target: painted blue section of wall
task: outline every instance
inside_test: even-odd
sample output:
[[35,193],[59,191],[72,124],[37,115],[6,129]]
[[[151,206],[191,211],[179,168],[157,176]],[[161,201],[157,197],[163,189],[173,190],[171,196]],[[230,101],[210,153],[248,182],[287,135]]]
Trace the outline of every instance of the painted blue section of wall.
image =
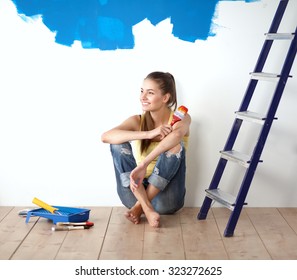
[[197,40],[205,40],[210,36],[216,35],[211,32],[211,27],[217,3],[220,1],[237,1],[254,2],[260,0],[153,0],[50,0],[12,0],[17,8],[18,14],[33,18],[40,15],[44,24],[52,31],[56,33],[56,42],[66,46],[71,46],[76,39],[81,42],[83,48],[98,48],[102,50],[131,49],[134,47],[134,38],[131,27],[147,18],[154,26],[165,19],[170,18],[173,27],[172,34],[179,39],[190,42],[194,42]]

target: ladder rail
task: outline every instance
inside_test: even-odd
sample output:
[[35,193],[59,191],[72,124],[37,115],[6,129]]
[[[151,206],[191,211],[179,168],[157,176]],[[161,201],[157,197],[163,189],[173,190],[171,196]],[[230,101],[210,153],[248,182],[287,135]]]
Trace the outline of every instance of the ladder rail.
[[[269,33],[276,33],[278,29],[289,0],[281,0],[278,6],[270,27],[269,29]],[[223,150],[224,151],[232,150],[242,124],[242,119],[235,118],[230,132]],[[267,59],[270,50],[273,42],[272,40],[265,40],[256,64],[254,71],[261,72]],[[254,92],[258,82],[258,80],[250,79],[250,80],[241,105],[240,106],[238,111],[246,111],[249,105]],[[226,166],[227,160],[220,158],[218,163],[214,174],[210,184],[209,189],[213,189],[217,188],[222,176]],[[209,197],[205,197],[203,204],[197,217],[199,219],[205,219],[209,210],[212,201]]]
[[[245,175],[238,194],[235,205],[234,209],[227,224],[224,235],[228,237],[233,235],[236,225],[245,201],[252,181],[258,164],[266,142],[270,130],[278,107],[287,81],[290,76],[290,72],[296,55],[297,49],[297,36],[295,35],[291,43],[280,75],[280,79],[276,87],[273,98],[270,105],[268,110],[267,117],[261,130],[258,142],[255,147],[253,154],[251,158],[251,163]],[[296,35],[297,26],[295,33]]]
[[[268,33],[269,33],[264,43],[256,64],[254,71],[255,74],[263,74],[262,71],[270,51],[274,39],[292,39],[292,41],[283,65],[280,75],[277,75],[278,79],[277,85],[267,113],[265,117],[261,117],[262,128],[259,137],[252,154],[250,160],[246,162],[247,169],[235,200],[232,204],[225,203],[224,206],[229,208],[231,212],[224,234],[225,237],[233,236],[235,228],[244,205],[251,184],[261,157],[267,138],[273,122],[276,118],[275,115],[285,88],[287,81],[290,76],[290,72],[296,56],[297,48],[297,36],[296,38],[297,27],[294,33],[288,34],[291,36],[278,36],[277,31],[282,19],[289,0],[280,0],[279,4]],[[212,200],[225,202],[223,198],[224,192],[219,191],[218,186],[222,176],[228,160],[234,160],[228,156],[220,158],[215,171],[202,206],[197,217],[199,219],[205,219],[210,208]],[[244,119],[239,116],[235,118],[223,151],[232,156],[236,156],[237,152],[230,154],[239,132],[241,126]],[[247,115],[248,108],[259,79],[251,78],[245,93],[244,97],[237,113],[241,113]],[[248,115],[254,117],[252,113]]]
[[[220,181],[223,173],[225,169],[226,163],[227,165],[227,161],[226,159],[220,158],[210,184],[209,189],[216,189],[219,184]],[[212,202],[212,199],[206,196],[204,199],[203,203],[197,216],[197,219],[201,220],[206,218]]]
[[[273,43],[273,40],[265,40],[260,53],[253,72],[262,72],[263,69]],[[285,11],[289,0],[281,0],[278,6],[277,10],[273,19],[268,33],[275,33],[277,32]],[[259,80],[250,79],[249,83],[242,102],[238,110],[239,112],[247,110],[250,103],[256,87]],[[242,120],[235,119],[228,138],[227,139],[226,144],[224,148],[224,151],[232,150],[242,124]]]
[[[290,73],[294,60],[296,56],[297,44],[297,36],[295,35],[290,45],[287,56],[286,56],[284,64],[282,69],[281,72],[278,84],[276,88],[274,97],[271,101],[270,109],[267,114],[267,119],[269,119],[273,120],[274,117],[279,103],[282,96],[282,93],[284,89],[288,79],[290,76],[291,78]],[[297,28],[296,26],[295,33],[296,35]],[[271,105],[276,104],[276,106],[271,106]],[[278,94],[276,93],[281,92]]]

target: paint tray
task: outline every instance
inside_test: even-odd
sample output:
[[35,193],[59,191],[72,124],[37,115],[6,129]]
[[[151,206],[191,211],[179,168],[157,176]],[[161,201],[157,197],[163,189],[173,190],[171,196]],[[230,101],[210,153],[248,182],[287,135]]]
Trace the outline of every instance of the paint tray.
[[54,213],[54,214],[43,208],[40,208],[28,211],[26,219],[26,223],[28,223],[30,219],[31,216],[38,216],[52,220],[55,225],[58,222],[84,222],[88,220],[89,218],[89,214],[90,210],[89,209],[79,208],[75,208],[58,206],[54,206],[52,207],[58,208],[58,213]]

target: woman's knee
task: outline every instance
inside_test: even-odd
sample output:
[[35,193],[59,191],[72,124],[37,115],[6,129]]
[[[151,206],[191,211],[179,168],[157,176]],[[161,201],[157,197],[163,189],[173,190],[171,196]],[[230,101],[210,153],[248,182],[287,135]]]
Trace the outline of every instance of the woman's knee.
[[170,201],[170,202],[162,200],[157,199],[152,201],[152,205],[153,205],[155,211],[162,215],[168,215],[173,214],[179,210],[184,206],[184,196],[177,199],[174,201]]
[[113,154],[130,155],[132,154],[132,147],[130,143],[128,142],[124,142],[126,143],[118,144],[110,144],[110,149],[112,153]]
[[182,202],[178,203],[180,204],[172,205],[168,205],[160,204],[154,205],[154,210],[161,215],[170,215],[175,213],[179,210],[184,206],[184,203]]
[[167,156],[169,155],[176,154],[180,154],[182,150],[182,148],[181,144],[179,144],[175,146],[166,152]]

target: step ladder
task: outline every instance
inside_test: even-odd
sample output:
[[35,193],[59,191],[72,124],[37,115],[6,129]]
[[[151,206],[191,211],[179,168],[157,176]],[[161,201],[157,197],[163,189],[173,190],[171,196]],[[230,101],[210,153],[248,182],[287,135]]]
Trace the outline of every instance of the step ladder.
[[[254,70],[251,74],[251,78],[248,85],[243,99],[239,109],[236,113],[234,122],[224,148],[221,152],[221,156],[218,163],[209,187],[206,191],[205,198],[197,217],[199,220],[206,219],[209,210],[213,202],[217,202],[231,210],[230,216],[224,232],[225,237],[232,237],[243,206],[247,204],[245,201],[253,178],[263,150],[268,135],[272,124],[275,119],[275,115],[287,81],[290,76],[290,73],[296,54],[297,47],[296,28],[294,33],[276,33],[281,22],[289,0],[280,0],[275,14],[265,40]],[[246,155],[234,150],[233,147],[243,121],[250,121],[262,124],[257,142],[251,155]],[[276,81],[276,86],[266,115],[261,115],[248,110],[251,101],[258,82],[263,80],[266,81]],[[225,192],[218,187],[228,161],[233,161],[246,168],[238,193],[236,197],[230,194]],[[274,40],[291,40],[291,42],[283,65],[280,74],[263,73],[262,71]]]

